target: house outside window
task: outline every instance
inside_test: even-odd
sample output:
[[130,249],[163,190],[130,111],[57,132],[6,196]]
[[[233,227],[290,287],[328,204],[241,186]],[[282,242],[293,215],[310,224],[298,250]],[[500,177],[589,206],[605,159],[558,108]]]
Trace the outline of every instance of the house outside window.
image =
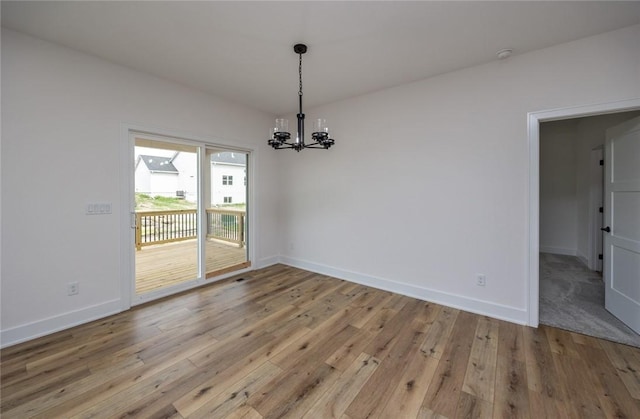
[[[210,193],[212,206],[221,205],[234,205],[246,203],[248,185],[243,185],[247,172],[247,155],[244,153],[221,152],[219,153],[212,153],[210,157],[211,165],[211,191]],[[224,197],[231,197],[232,204],[224,202]],[[247,184],[250,183],[248,177]]]

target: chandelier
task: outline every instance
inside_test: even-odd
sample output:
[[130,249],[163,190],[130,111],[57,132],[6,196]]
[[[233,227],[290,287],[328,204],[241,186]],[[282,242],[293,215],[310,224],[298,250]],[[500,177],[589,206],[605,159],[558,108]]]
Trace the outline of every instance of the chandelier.
[[304,122],[305,116],[302,110],[302,56],[307,50],[307,46],[303,44],[296,44],[294,47],[294,52],[299,55],[299,112],[297,115],[297,133],[295,141],[290,141],[291,135],[289,131],[287,119],[276,119],[276,125],[270,132],[271,137],[267,143],[275,149],[293,149],[299,151],[305,148],[328,149],[333,145],[335,141],[329,137],[329,130],[327,124],[326,119],[320,118],[314,120],[312,138],[313,142],[309,144],[305,144],[304,137]]

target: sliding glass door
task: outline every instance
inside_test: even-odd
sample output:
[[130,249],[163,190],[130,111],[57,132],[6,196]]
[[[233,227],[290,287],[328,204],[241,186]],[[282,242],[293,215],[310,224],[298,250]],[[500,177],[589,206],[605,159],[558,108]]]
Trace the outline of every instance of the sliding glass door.
[[195,142],[139,134],[134,136],[134,196],[135,206],[132,216],[135,233],[135,251],[134,262],[135,276],[134,297],[142,297],[146,300],[180,291],[223,275],[250,266],[248,255],[248,186],[247,177],[249,154],[243,151],[215,148]]
[[205,178],[206,226],[206,277],[211,278],[227,272],[244,268],[250,266],[247,251],[247,238],[248,226],[247,219],[248,197],[247,180],[248,154],[243,152],[207,148]]

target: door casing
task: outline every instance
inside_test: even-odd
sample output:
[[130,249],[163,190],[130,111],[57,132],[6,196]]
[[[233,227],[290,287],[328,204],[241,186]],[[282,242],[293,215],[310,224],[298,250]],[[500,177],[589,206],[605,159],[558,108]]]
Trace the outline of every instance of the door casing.
[[540,146],[540,123],[559,120],[622,112],[640,110],[640,98],[613,102],[532,112],[527,114],[528,128],[529,162],[529,207],[527,216],[528,230],[528,255],[527,259],[528,267],[527,284],[528,296],[526,309],[529,326],[538,327],[539,321],[539,204]]

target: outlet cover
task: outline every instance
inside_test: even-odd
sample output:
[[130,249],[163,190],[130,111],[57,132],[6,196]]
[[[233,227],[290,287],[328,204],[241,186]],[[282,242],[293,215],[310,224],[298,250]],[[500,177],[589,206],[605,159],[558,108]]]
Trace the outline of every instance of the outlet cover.
[[486,276],[483,274],[477,274],[476,279],[476,285],[481,286],[485,286],[486,284]]
[[69,296],[76,295],[79,293],[79,283],[77,282],[70,282],[72,283],[68,283],[68,294]]

